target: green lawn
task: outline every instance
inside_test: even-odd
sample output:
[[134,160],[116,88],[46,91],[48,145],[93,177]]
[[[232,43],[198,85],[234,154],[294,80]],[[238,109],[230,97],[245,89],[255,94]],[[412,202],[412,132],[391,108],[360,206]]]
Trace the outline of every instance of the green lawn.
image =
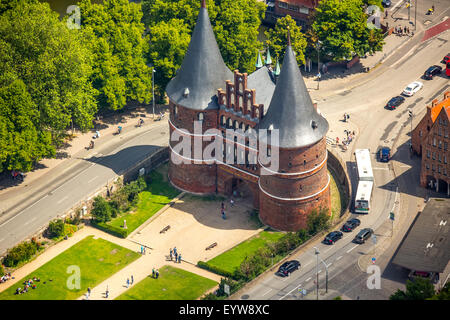
[[152,171],[150,174],[151,183],[149,183],[148,190],[140,193],[137,208],[129,213],[123,214],[111,220],[108,224],[119,228],[123,227],[123,221],[126,220],[128,234],[132,232],[167,204],[180,193],[177,189],[173,188],[168,181],[167,177],[164,173],[167,169],[167,165],[165,165],[156,170]]
[[[208,264],[216,267],[228,272],[233,273],[240,265],[244,261],[245,257],[252,254],[269,242],[274,242],[281,238],[285,234],[281,232],[275,232],[261,231],[258,235],[239,244],[231,249],[212,259],[206,262]],[[276,256],[273,262],[276,262],[278,258]]]
[[[139,257],[139,254],[100,238],[94,240],[92,236],[88,236],[39,268],[0,294],[0,300],[67,300],[76,299],[85,293],[88,287],[92,288],[100,283]],[[34,277],[40,278],[41,282],[35,282],[38,288],[30,290],[26,293],[19,295],[14,295],[15,290],[19,287],[24,288],[23,282]],[[80,271],[80,289],[69,289],[68,284],[76,282],[70,280],[74,278],[75,272],[67,273],[69,266],[78,266]]]
[[342,208],[345,207],[345,200],[341,191],[336,182],[336,179],[333,171],[329,170],[329,173],[331,177],[330,187],[331,199],[331,210],[332,214],[330,220],[331,221],[336,218],[339,218],[341,213]]
[[205,278],[184,270],[168,266],[165,266],[159,269],[160,274],[158,279],[151,278],[151,276],[147,277],[116,298],[118,300],[194,300],[200,297],[203,293],[217,285],[215,281]]

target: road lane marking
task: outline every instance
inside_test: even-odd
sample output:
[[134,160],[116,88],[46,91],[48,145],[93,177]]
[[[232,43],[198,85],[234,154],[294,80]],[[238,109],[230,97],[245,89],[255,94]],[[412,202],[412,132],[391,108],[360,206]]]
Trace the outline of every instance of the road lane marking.
[[26,223],[23,224],[26,225],[27,225],[37,219],[36,218],[35,216],[34,219],[33,217],[30,221],[29,219]]
[[68,199],[68,196],[66,196],[64,197],[57,202],[59,204],[63,202],[64,200]]
[[318,273],[319,274],[323,271],[321,270],[319,270]]
[[282,297],[278,300],[281,300],[290,294],[295,290],[296,290],[300,287],[301,287],[302,284],[300,284],[297,286]]
[[311,278],[311,277],[308,278],[304,281],[307,282],[312,279]]
[[351,252],[351,251],[357,247],[359,246],[357,245],[355,245],[355,246],[348,250],[347,253]]
[[0,242],[4,240],[4,238],[2,238],[1,237]]
[[5,225],[18,216],[26,210],[29,209],[35,205],[39,202],[49,196],[48,195],[47,193],[45,196],[44,196],[40,199],[35,202],[14,216],[10,218],[1,224],[0,227],[4,226]]
[[97,176],[95,176],[95,177],[89,180],[88,183],[90,183],[99,177]]
[[265,293],[262,295],[264,296],[270,292],[271,291],[273,290],[271,289],[270,289]]
[[340,256],[336,258],[336,261],[340,260],[342,257],[343,256]]
[[289,277],[288,275],[287,277],[283,277],[285,278],[280,281],[287,281]]
[[327,265],[327,268],[331,266],[333,263],[331,263]]

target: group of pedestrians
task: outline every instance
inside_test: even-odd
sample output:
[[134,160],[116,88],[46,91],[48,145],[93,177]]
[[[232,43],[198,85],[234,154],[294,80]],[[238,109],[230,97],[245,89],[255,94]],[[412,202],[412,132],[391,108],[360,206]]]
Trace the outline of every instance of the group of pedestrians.
[[[126,283],[126,288],[130,288],[128,287],[134,283],[134,278],[132,274],[130,278],[127,278]],[[131,282],[130,280],[131,277]]]
[[175,258],[175,262],[177,263],[181,263],[181,253],[178,252],[176,247],[172,248],[174,249],[170,248],[169,254],[171,262],[173,259],[174,256]]
[[[355,131],[345,130],[344,131],[345,135],[346,133],[346,139],[345,137],[342,141],[342,145],[345,151],[346,149],[347,151],[347,146],[354,140],[355,136]],[[339,145],[339,141],[340,141],[339,137],[336,137],[336,145]]]
[[159,272],[157,268],[156,271],[154,267],[153,266],[152,273],[152,278],[158,279],[159,277]]
[[[403,26],[400,25],[395,27],[394,28],[394,34],[398,35],[399,36],[409,36],[410,34],[410,30],[408,26],[401,27]],[[412,34],[413,36],[413,33]]]
[[[225,208],[225,204],[222,200],[221,207],[221,211],[222,219],[226,220]],[[233,207],[234,205],[234,201],[231,197],[230,202],[230,207]]]
[[140,249],[141,255],[145,255],[146,253],[146,247],[141,245]]

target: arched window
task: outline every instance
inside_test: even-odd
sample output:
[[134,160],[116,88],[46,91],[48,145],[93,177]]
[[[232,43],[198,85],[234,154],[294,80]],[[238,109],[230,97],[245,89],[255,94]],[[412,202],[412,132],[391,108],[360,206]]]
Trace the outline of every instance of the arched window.
[[227,125],[226,124],[225,116],[223,114],[220,118],[220,124],[223,126]]
[[178,109],[176,105],[175,105],[173,109],[174,117],[178,116],[177,115]]
[[239,108],[242,108],[243,104],[244,106],[243,100],[243,96],[241,95],[239,95],[239,102],[238,102],[239,104]]
[[260,112],[259,108],[255,108],[255,118],[259,118],[260,116]]
[[239,128],[238,127],[238,121],[236,120],[234,120],[233,127],[235,129]]
[[198,119],[199,121],[203,121],[204,119],[204,114],[203,113],[199,113],[198,115]]
[[227,128],[232,128],[232,119],[230,118],[228,118],[227,123]]

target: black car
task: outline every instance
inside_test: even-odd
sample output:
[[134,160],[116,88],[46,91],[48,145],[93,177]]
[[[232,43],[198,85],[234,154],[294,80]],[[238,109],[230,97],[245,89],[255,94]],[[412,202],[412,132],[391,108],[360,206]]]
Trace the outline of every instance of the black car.
[[392,110],[396,109],[399,106],[405,101],[405,98],[401,96],[396,96],[389,100],[386,105],[385,108]]
[[284,263],[280,266],[278,272],[277,270],[276,274],[283,277],[289,276],[289,274],[296,270],[298,270],[300,266],[300,262],[296,260],[292,260]]
[[434,75],[440,74],[442,71],[442,67],[440,66],[434,65],[430,67],[424,72],[423,78],[428,80],[432,80]]
[[383,7],[384,7],[386,8],[391,6],[391,0],[383,0],[382,3]]
[[343,237],[343,233],[339,231],[333,231],[327,235],[323,241],[323,243],[328,244],[334,244],[335,242]]
[[366,229],[363,229],[357,234],[353,240],[354,243],[361,244],[365,243],[365,242],[374,232],[373,230],[369,228],[364,228]]
[[355,218],[349,220],[342,226],[341,230],[345,232],[350,232],[354,230],[354,229],[360,225],[360,220]]

